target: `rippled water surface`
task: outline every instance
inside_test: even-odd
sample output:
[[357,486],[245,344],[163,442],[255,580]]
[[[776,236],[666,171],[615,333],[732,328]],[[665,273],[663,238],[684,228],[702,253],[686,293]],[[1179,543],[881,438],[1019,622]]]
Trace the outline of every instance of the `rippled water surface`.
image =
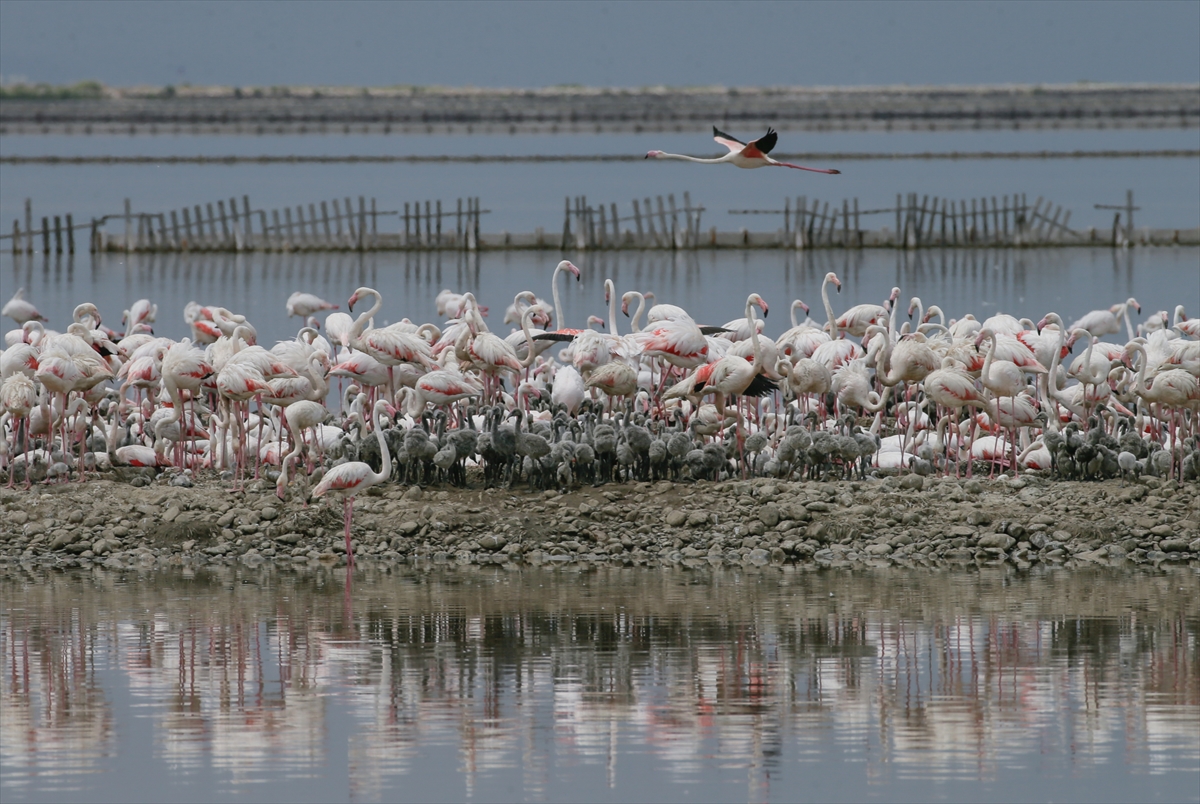
[[1192,569],[1157,574],[1082,570],[1023,573],[1002,569],[949,573],[890,569],[876,572],[477,569],[387,572],[367,567],[347,586],[344,570],[289,572],[227,568],[196,571],[31,573],[15,568],[0,581],[0,792],[4,801],[139,800],[898,800],[1200,800],[1200,580]]
[[[826,271],[836,271],[844,282],[841,294],[830,289],[831,305],[838,315],[854,304],[884,301],[893,286],[941,307],[949,318],[971,313],[981,320],[999,311],[1036,320],[1053,309],[1068,321],[1136,295],[1143,308],[1134,323],[1158,310],[1172,311],[1181,302],[1193,316],[1200,312],[1200,247],[1159,247],[1116,250],[1100,247],[1026,250],[946,249],[903,253],[892,250],[793,252],[774,251],[616,252],[571,255],[583,271],[581,282],[559,281],[566,326],[581,327],[589,314],[610,318],[604,299],[604,278],[613,278],[619,295],[630,289],[655,292],[657,301],[681,305],[702,323],[722,323],[743,316],[746,295],[758,291],[775,309],[766,322],[766,334],[776,336],[789,327],[788,304],[797,297],[809,303],[813,320],[826,321],[819,290]],[[300,321],[286,318],[285,301],[293,290],[309,291],[342,305],[360,284],[378,288],[385,299],[376,326],[408,317],[417,322],[436,321],[435,295],[444,288],[473,292],[496,312],[488,319],[493,330],[508,333],[502,314],[519,290],[530,289],[550,301],[550,281],[559,253],[534,251],[475,254],[333,253],[255,254],[111,254],[50,257],[0,254],[0,296],[22,287],[55,329],[65,329],[76,303],[96,302],[107,324],[120,329],[121,311],[143,296],[160,305],[154,332],[177,339],[190,334],[181,313],[188,300],[226,306],[250,316],[264,344],[294,336]],[[617,313],[620,333],[628,332],[629,320]]]

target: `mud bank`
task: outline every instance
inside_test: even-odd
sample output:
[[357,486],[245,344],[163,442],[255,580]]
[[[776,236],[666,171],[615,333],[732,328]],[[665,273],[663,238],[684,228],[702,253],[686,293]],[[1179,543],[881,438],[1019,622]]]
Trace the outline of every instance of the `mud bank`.
[[[1137,484],[1064,482],[1035,477],[963,480],[909,477],[853,482],[781,482],[764,479],[710,483],[645,483],[533,493],[520,489],[386,487],[373,489],[354,503],[354,551],[359,562],[493,564],[515,563],[600,562],[627,565],[690,564],[810,564],[833,567],[890,564],[917,566],[1010,562],[1021,568],[1040,563],[1157,565],[1162,562],[1200,563],[1200,498],[1196,488],[1147,477]],[[176,564],[345,563],[341,504],[333,499],[310,505],[277,499],[272,484],[255,480],[236,493],[216,477],[182,478],[128,469],[87,482],[0,490],[0,574],[27,563],[65,567],[100,565],[114,568]]]

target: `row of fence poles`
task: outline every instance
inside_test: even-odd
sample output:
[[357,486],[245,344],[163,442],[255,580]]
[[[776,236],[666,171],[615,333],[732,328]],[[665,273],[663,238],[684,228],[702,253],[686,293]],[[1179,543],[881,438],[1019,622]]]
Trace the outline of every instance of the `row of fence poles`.
[[1072,230],[1070,212],[1040,196],[1030,205],[1024,193],[953,200],[917,193],[897,194],[895,206],[863,210],[857,197],[833,202],[803,196],[785,200],[781,209],[728,209],[731,215],[782,215],[782,227],[774,232],[702,230],[703,206],[694,204],[686,191],[679,205],[674,194],[632,200],[625,213],[614,203],[593,204],[583,195],[565,198],[561,240],[539,226],[534,233],[481,234],[481,216],[487,214],[478,197],[460,198],[452,209],[440,200],[405,202],[402,210],[379,210],[376,199],[346,197],[268,210],[254,208],[247,195],[156,213],[134,212],[131,201],[125,198],[123,211],[76,224],[71,214],[41,217],[41,229],[35,227],[31,199],[25,199],[24,224],[14,219],[11,234],[0,234],[0,240],[11,238],[13,254],[32,254],[40,243],[42,253],[75,253],[75,229],[90,228],[89,251],[141,252],[234,251],[320,251],[534,249],[560,248],[565,250],[741,248],[828,248],[1025,247],[1072,245],[1195,244],[1200,241],[1200,230],[1133,230],[1134,198],[1130,189],[1123,205],[1095,204],[1096,209],[1115,211],[1110,234],[1107,229]]
[[[886,246],[909,249],[933,246],[1015,246],[1046,245],[1088,241],[1087,235],[1069,228],[1071,213],[1039,196],[1031,207],[1023,193],[958,201],[914,193],[896,195],[896,206],[888,208],[861,209],[858,198],[842,200],[841,204],[798,196],[794,206],[787,198],[782,209],[728,210],[731,215],[783,215],[783,227],[778,233],[780,245],[801,248],[837,247],[854,248]],[[895,228],[865,229],[862,220],[865,216],[894,215]]]
[[[246,194],[239,199],[219,200],[158,213],[135,212],[130,199],[125,199],[123,212],[94,218],[87,224],[76,224],[71,215],[43,219],[40,231],[33,226],[32,199],[25,200],[25,225],[14,219],[11,236],[13,254],[35,252],[35,239],[41,237],[43,253],[64,252],[75,253],[75,229],[90,229],[88,247],[91,252],[294,251],[326,251],[394,249],[450,249],[477,250],[480,242],[480,216],[490,210],[482,210],[479,198],[458,199],[456,211],[442,212],[442,202],[420,202],[405,204],[403,234],[380,233],[380,221],[402,213],[378,209],[377,199],[358,196],[357,204],[349,197],[266,210],[254,208]],[[455,232],[443,234],[443,217],[455,217]]]
[[681,249],[694,248],[700,245],[701,217],[705,207],[693,206],[688,192],[683,192],[683,206],[678,206],[674,194],[656,196],[657,205],[648,197],[642,200],[634,199],[631,204],[631,214],[621,216],[617,203],[590,205],[585,195],[565,199],[561,248],[583,250],[613,248],[658,248]]
[[34,253],[35,236],[40,236],[42,243],[42,253],[47,254],[54,253],[59,254],[66,253],[75,254],[75,244],[74,229],[79,228],[75,225],[71,214],[62,215],[46,216],[41,217],[41,230],[35,230],[33,226],[32,200],[27,198],[24,207],[25,226],[23,231],[19,219],[14,219],[11,236],[12,243],[11,248],[13,255]]
[[[458,198],[456,208],[453,212],[443,211],[442,200],[425,200],[423,215],[421,201],[405,202],[402,215],[404,226],[401,247],[413,249],[457,249],[473,251],[478,249],[481,236],[480,228],[482,215],[491,211],[481,209],[479,197]],[[455,230],[452,236],[448,231],[443,234],[443,219],[455,217]]]
[[[298,205],[269,210],[253,208],[247,195],[243,195],[240,206],[236,197],[160,213],[133,213],[130,199],[125,199],[123,214],[92,219],[91,251],[255,251],[364,250],[375,248],[378,238],[378,217],[390,213],[378,211],[376,200],[359,196],[357,211],[351,197]],[[123,221],[123,233],[113,235],[100,228],[114,218]]]

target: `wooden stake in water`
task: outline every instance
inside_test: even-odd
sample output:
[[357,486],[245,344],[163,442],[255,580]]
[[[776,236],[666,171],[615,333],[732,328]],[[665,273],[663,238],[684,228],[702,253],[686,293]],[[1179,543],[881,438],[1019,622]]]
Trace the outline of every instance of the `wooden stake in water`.
[[25,250],[27,254],[32,254],[34,249],[33,232],[32,201],[30,197],[24,200],[24,215],[26,243]]
[[271,243],[270,232],[268,227],[266,214],[265,210],[259,210],[258,213],[260,225],[261,236],[263,249],[268,251],[271,250]]

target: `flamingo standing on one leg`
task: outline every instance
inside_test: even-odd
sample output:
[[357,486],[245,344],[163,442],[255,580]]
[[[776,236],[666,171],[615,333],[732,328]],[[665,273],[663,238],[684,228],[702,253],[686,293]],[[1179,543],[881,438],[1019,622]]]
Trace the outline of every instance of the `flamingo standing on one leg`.
[[330,491],[343,496],[345,545],[348,565],[352,570],[354,563],[351,540],[352,507],[354,497],[364,489],[387,480],[391,473],[391,457],[383,433],[384,422],[382,420],[384,415],[394,413],[394,409],[384,400],[380,400],[375,403],[373,411],[375,422],[375,432],[381,455],[381,468],[379,472],[374,472],[368,464],[357,461],[340,464],[329,471],[313,491],[312,496],[317,499]]
[[729,153],[716,158],[701,158],[684,155],[666,153],[662,151],[650,150],[644,158],[669,159],[706,164],[732,164],[741,168],[749,169],[773,166],[783,167],[827,174],[839,174],[840,170],[806,167],[773,159],[768,154],[775,147],[778,137],[776,132],[770,127],[765,135],[749,143],[744,143],[714,127],[714,141],[729,148]]

